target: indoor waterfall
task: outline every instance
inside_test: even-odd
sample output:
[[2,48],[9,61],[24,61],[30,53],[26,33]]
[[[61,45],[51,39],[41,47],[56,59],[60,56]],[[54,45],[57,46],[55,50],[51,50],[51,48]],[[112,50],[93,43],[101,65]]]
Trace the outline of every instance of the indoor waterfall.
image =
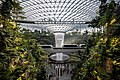
[[[62,46],[64,43],[64,33],[54,33],[55,37],[55,45],[56,43],[55,47],[62,47]],[[56,53],[56,60],[58,61],[62,61],[63,53]]]

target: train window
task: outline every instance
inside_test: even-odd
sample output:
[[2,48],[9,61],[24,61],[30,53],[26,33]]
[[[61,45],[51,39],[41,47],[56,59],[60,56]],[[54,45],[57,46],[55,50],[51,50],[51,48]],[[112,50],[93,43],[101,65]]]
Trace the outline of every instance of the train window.
[[78,45],[76,44],[64,44],[63,47],[78,47]]
[[52,48],[54,46],[50,45],[39,45],[43,48]]

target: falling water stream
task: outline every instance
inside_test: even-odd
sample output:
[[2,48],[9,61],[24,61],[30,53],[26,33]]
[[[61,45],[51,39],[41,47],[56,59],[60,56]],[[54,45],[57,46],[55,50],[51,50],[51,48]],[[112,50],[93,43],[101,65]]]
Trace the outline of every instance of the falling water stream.
[[[51,68],[51,72],[56,73],[53,75],[56,75],[52,78],[56,78],[53,80],[71,80],[71,75],[70,74],[71,68],[70,64],[53,64],[53,66],[52,64],[53,68]],[[55,47],[59,48],[63,47],[64,41],[64,35],[66,34],[62,33],[54,33],[55,37]],[[63,61],[69,58],[69,56],[63,53],[56,53],[55,56],[57,57],[54,57],[54,60],[59,61]],[[53,74],[51,73],[50,73],[51,75]],[[64,57],[64,58],[63,59],[63,57]],[[65,57],[66,57],[66,58],[65,59]]]
[[[55,37],[55,43],[56,45],[54,46],[58,47],[62,47],[62,46],[64,43],[64,33],[54,33]],[[62,61],[63,59],[63,53],[56,53],[56,60],[58,61]]]

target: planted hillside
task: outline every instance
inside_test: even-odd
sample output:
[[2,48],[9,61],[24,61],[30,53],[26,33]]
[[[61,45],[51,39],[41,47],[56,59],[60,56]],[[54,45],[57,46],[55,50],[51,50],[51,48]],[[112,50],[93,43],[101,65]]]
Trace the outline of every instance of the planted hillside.
[[[21,12],[22,8],[20,7],[18,2],[16,1],[18,0],[2,0],[0,6],[0,40],[0,79],[3,80],[37,80],[38,78],[44,80],[46,79],[46,75],[44,74],[42,77],[38,74],[42,71],[41,69],[45,68],[42,62],[40,62],[43,58],[42,56],[46,55],[46,54],[38,45],[37,41],[34,39],[26,39],[27,36],[22,34],[19,27],[13,19],[16,18],[21,18],[21,16],[19,16],[19,12]],[[43,77],[44,75],[44,79]]]
[[99,8],[99,15],[101,16],[98,16],[94,19],[92,20],[91,25],[92,23],[91,27],[98,28],[101,30],[96,33],[93,32],[93,35],[89,38],[87,42],[88,46],[88,53],[84,53],[84,56],[80,54],[78,58],[82,59],[81,60],[81,63],[78,64],[75,69],[73,79],[76,80],[119,80],[120,78],[120,55],[119,57],[120,51],[120,32],[119,34],[120,26],[120,8],[120,4],[115,2],[116,1],[112,0],[108,3],[107,4],[107,0],[100,0],[101,2],[101,4]]

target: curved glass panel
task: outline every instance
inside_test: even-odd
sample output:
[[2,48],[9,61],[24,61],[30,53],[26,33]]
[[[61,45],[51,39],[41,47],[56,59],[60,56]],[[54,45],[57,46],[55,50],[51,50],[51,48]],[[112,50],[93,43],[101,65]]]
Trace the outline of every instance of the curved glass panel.
[[96,10],[97,12],[100,4],[99,0],[19,0],[20,2],[20,4],[23,8],[23,10],[25,13],[26,20],[39,21],[47,20],[58,21],[74,21],[72,20],[79,21],[90,21],[97,15],[96,12]]
[[[65,22],[70,23],[76,21],[81,21],[85,22],[90,21],[97,16],[100,16],[97,13],[98,10],[99,12],[99,7],[101,3],[100,2],[99,0],[17,0],[21,3],[20,4],[23,8],[23,12],[25,12],[25,17],[27,18],[23,20],[34,21],[43,21],[41,22],[45,24],[38,23],[33,24],[25,23],[27,24],[23,23],[25,24],[22,23],[22,26],[25,27],[29,28],[33,30],[34,29],[47,29],[47,30],[55,32],[56,31],[61,31],[65,32],[73,29],[77,29],[81,28],[82,29],[84,28],[89,30],[89,29],[93,30],[91,28],[87,28],[88,25],[84,24],[64,24],[66,25],[59,24],[46,24],[48,21],[48,23],[52,21],[54,23],[54,22],[58,22],[58,23],[62,21],[63,24]],[[108,3],[112,0],[107,0],[107,4]],[[117,2],[120,0],[114,0]]]

